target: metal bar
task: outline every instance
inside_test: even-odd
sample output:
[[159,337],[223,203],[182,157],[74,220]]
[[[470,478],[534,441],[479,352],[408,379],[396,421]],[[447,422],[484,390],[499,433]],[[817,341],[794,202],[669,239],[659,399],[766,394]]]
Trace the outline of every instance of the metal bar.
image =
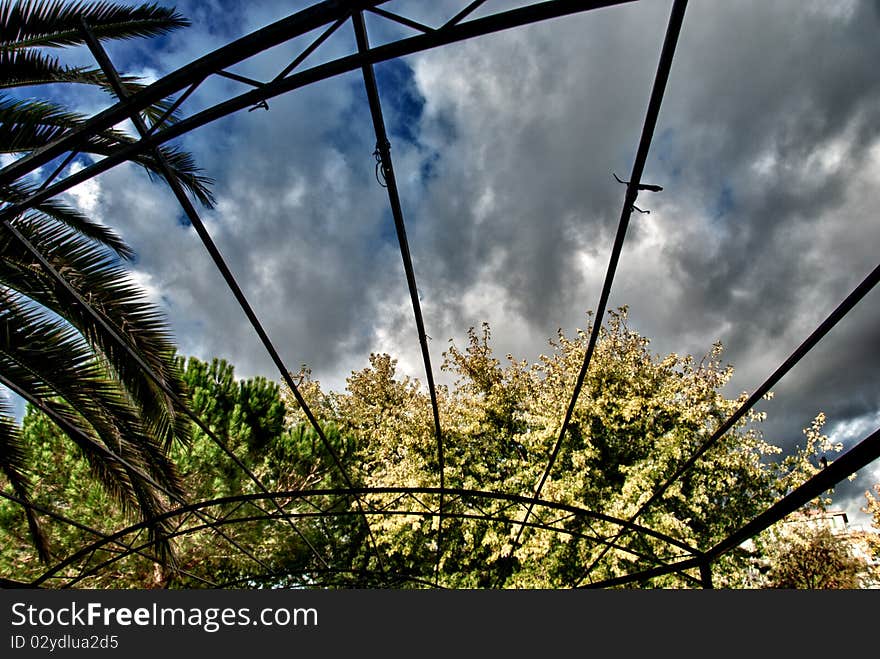
[[[141,153],[203,125],[265,100],[307,85],[358,69],[364,64],[373,64],[448,44],[549,19],[606,7],[630,3],[635,0],[597,0],[589,2],[574,0],[551,0],[469,21],[444,30],[425,35],[418,35],[372,49],[367,53],[350,55],[267,84],[263,89],[247,92],[174,124],[151,138],[122,148],[89,168],[78,173],[76,179],[65,178],[66,188],[53,186],[45,197],[32,196],[26,201],[0,211],[0,218],[10,217],[39,202]],[[274,24],[199,59],[89,119],[81,128],[43,148],[20,158],[0,171],[0,186],[8,184],[67,151],[82,137],[98,133],[128,118],[128,113],[139,111],[199,79],[253,55],[261,50],[320,26],[313,15],[295,30],[289,26],[264,34]],[[258,49],[251,43],[235,50],[237,57],[226,51],[242,41],[251,39],[265,45]],[[357,2],[360,6],[373,6],[382,2]],[[286,36],[280,39],[275,32],[284,32]],[[334,14],[323,22],[340,18]],[[299,13],[284,21],[292,21]]]
[[[337,510],[320,513],[286,512],[281,514],[269,513],[222,520],[222,524],[237,524],[280,519],[287,515],[298,519],[310,518],[342,517],[358,513],[347,510]],[[230,502],[252,501],[257,498],[266,499],[267,495],[241,495],[201,502],[164,514],[163,518],[168,519],[177,514],[186,514],[205,508],[225,505]],[[143,528],[144,523],[138,523],[120,531],[106,541],[99,541],[81,550],[53,569],[58,571],[75,562],[85,555],[96,552],[116,537],[131,533]],[[475,506],[482,514],[459,512],[452,513],[447,516],[457,519],[468,519],[504,523],[509,520],[499,519]],[[82,574],[82,579],[98,573],[102,569],[126,557],[128,553],[115,554]],[[564,530],[569,536],[604,544],[610,541],[603,537],[593,537],[580,532]],[[414,513],[410,510],[370,510],[370,515],[408,516]],[[646,554],[629,547],[616,547],[621,550],[639,558],[659,561],[656,556]],[[205,525],[179,530],[170,535],[171,539],[203,530],[209,526]],[[381,488],[388,490],[403,491],[402,496],[410,495],[414,492],[436,491],[436,488]],[[541,530],[560,531],[541,522],[526,522],[529,527]],[[144,550],[153,545],[156,541],[148,541],[131,551]],[[302,493],[323,495],[327,490],[319,490]],[[286,496],[286,492],[276,492],[267,496],[279,497]],[[685,574],[684,576],[698,585],[702,585],[699,581]],[[76,578],[67,584],[69,588],[81,579]],[[493,493],[477,492],[482,495],[493,496]],[[595,514],[588,511],[581,511],[590,514]],[[367,487],[363,491],[370,491]]]
[[264,87],[266,83],[262,82],[233,73],[223,70],[216,72],[216,75],[248,85],[256,88],[260,88]]
[[341,17],[326,30],[294,59],[291,63],[276,76],[273,81],[279,80],[287,76],[291,71],[297,67],[306,59],[336,31],[340,27],[349,19],[347,14]]
[[369,7],[367,11],[420,32],[425,33],[430,33],[435,31],[435,29],[418,22],[392,12],[387,11],[377,7]]
[[[331,454],[346,484],[353,485],[337,453],[325,435],[291,376],[289,371],[269,338],[235,278],[209,234],[198,213],[160,151],[156,148],[154,156],[166,181],[201,239],[212,259],[260,338],[325,447]],[[83,34],[90,49],[116,92],[121,98],[125,98],[126,92],[116,71],[102,47],[82,21]],[[131,118],[142,138],[148,137],[148,130],[139,114],[132,114]],[[377,552],[377,559],[382,567],[382,560],[378,553],[378,548],[365,515],[364,520]],[[321,560],[320,556],[308,540],[296,527],[292,526],[294,530]]]
[[705,562],[700,564],[700,579],[704,589],[713,589],[711,562],[708,560]]
[[[379,156],[395,227],[418,335],[431,403],[439,466],[440,486],[440,497],[438,515],[437,551],[435,570],[439,570],[440,559],[442,554],[442,536],[445,478],[445,469],[442,434],[437,398],[425,328],[405,225],[390,149],[390,145],[385,127],[380,98],[372,64],[363,64],[362,71],[375,134],[377,142],[376,146]],[[351,16],[359,52],[363,53],[369,50],[369,41],[363,15],[360,11]]]
[[[130,533],[140,527],[192,511],[244,501],[289,497],[304,499],[310,497],[334,496],[339,497],[358,496],[372,494],[406,494],[411,493],[433,495],[439,494],[439,488],[427,487],[361,487],[359,488],[326,488],[272,492],[268,494],[262,493],[250,493],[230,496],[188,504],[172,511],[167,511],[154,520],[140,522],[112,535],[111,538]],[[543,500],[537,503],[544,508],[574,513],[580,516],[593,519],[628,528],[640,534],[654,538],[664,543],[685,551],[694,558],[704,555],[699,550],[678,539],[655,530],[598,512],[563,503]],[[461,496],[466,499],[475,498],[510,502],[516,504],[527,504],[531,499],[527,496],[460,488],[447,488],[444,494]],[[349,511],[319,511],[312,516],[348,514],[357,514]],[[386,510],[371,514],[389,514]],[[295,513],[284,512],[283,515],[291,515]],[[497,520],[495,515],[486,516]],[[296,513],[305,516],[309,513]]]
[[643,582],[656,577],[678,572],[687,577],[685,571],[691,569],[700,567],[705,560],[701,557],[694,557],[677,563],[660,566],[635,573],[588,584],[576,587],[583,589],[607,588],[625,585],[637,582]]
[[475,0],[466,7],[439,28],[441,30],[447,29],[457,24],[471,13],[484,4],[486,0]]
[[71,162],[80,151],[72,150],[62,162],[43,182],[38,189],[42,191],[50,185],[57,177]]
[[166,121],[182,104],[204,81],[204,78],[195,82],[186,89],[172,104],[149,128],[149,134],[155,133]]
[[805,505],[852,474],[880,458],[880,428],[835,460],[784,498],[712,548],[707,551],[705,555],[715,558],[738,546],[747,539],[753,537],[784,517]]
[[580,587],[591,588],[617,586],[667,574],[671,571],[699,567],[708,561],[713,561],[725,554],[806,504],[852,474],[880,458],[880,429],[878,429],[771,507],[701,555],[676,564],[667,568],[660,567],[586,585]]
[[[617,231],[587,348],[559,434],[545,469],[540,479],[533,498],[537,500],[555,463],[577,403],[597,342],[616,270],[622,250],[642,174],[646,163],[670,71],[688,0],[676,0],[672,8],[666,33],[660,56],[638,148],[630,177]],[[520,527],[514,542],[514,552],[522,534],[523,527]],[[526,521],[533,510],[531,504],[523,520]]]

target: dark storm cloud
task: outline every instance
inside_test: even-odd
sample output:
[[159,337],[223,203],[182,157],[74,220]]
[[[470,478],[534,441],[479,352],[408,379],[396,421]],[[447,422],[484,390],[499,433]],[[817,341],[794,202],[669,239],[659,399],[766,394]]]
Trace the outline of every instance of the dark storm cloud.
[[[880,43],[875,37],[880,21],[875,3],[856,4],[851,15],[828,15],[843,8],[815,3],[719,3],[695,6],[689,18],[664,114],[664,125],[676,134],[673,160],[681,166],[680,182],[701,193],[708,213],[726,189],[729,198],[713,220],[717,242],[707,249],[693,249],[707,237],[683,227],[683,236],[669,247],[667,257],[677,264],[676,282],[696,316],[733,320],[723,338],[733,356],[745,356],[743,368],[751,377],[778,364],[765,355],[791,351],[876,264],[880,231],[870,209],[878,199],[876,187],[880,83],[872,63],[880,57]],[[806,421],[805,408],[824,409],[831,418],[846,419],[878,409],[880,394],[872,374],[880,365],[867,346],[877,343],[879,326],[875,294],[855,313],[785,382],[786,399],[805,402],[794,406],[790,418]]]
[[[633,317],[659,350],[704,351],[719,338],[739,371],[731,390],[754,389],[874,266],[880,233],[870,209],[877,201],[879,83],[873,62],[880,61],[877,6],[868,3],[831,6],[815,3],[715,3],[694,4],[688,11],[645,179],[666,186],[662,194],[639,198],[655,215],[634,217],[611,302],[630,305]],[[572,326],[597,299],[622,193],[610,179],[610,169],[626,174],[635,149],[669,4],[640,3],[485,39],[454,51],[425,54],[416,65],[430,108],[423,129],[444,146],[439,176],[424,203],[438,220],[424,226],[419,236],[433,257],[428,267],[435,286],[450,292],[443,302],[456,306],[456,292],[486,278],[502,284],[505,307],[514,308],[526,323]],[[820,408],[839,420],[874,411],[880,402],[873,374],[880,365],[864,346],[876,343],[877,314],[869,312],[845,320],[831,349],[806,362],[784,383],[790,400],[777,425],[800,430]],[[583,272],[583,252],[595,256]],[[462,304],[453,319],[469,318]]]

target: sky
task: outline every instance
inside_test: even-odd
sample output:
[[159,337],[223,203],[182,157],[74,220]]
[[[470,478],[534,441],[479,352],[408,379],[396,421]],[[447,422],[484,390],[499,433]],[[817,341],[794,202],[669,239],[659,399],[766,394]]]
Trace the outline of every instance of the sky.
[[[703,0],[688,7],[643,181],[663,186],[662,193],[641,193],[637,204],[651,213],[633,215],[608,307],[628,306],[631,327],[650,338],[653,352],[704,355],[717,340],[725,346],[724,359],[737,369],[727,393],[752,392],[875,266],[880,252],[880,76],[879,3],[875,1],[764,0]],[[672,2],[644,0],[475,39],[375,66],[436,377],[449,338],[463,345],[468,328],[489,321],[497,354],[535,361],[559,328],[571,334],[597,305],[625,190],[611,176],[629,177]],[[202,218],[291,371],[306,363],[325,388],[342,389],[351,370],[365,368],[370,352],[389,352],[403,374],[426,379],[387,197],[374,176],[374,136],[362,79],[356,71],[269,101],[269,110],[242,111],[189,134],[181,142],[214,180],[218,204]],[[68,198],[118,230],[138,253],[133,275],[166,312],[182,353],[230,360],[239,376],[263,375],[278,380],[277,372],[167,188],[126,164],[74,189]],[[763,405],[767,441],[787,448],[803,442],[802,430],[822,410],[830,437],[848,447],[880,427],[880,292],[874,290],[774,390],[775,398]],[[312,3],[283,1],[184,0],[176,6],[194,25],[160,39],[106,44],[119,70],[153,80],[232,40]],[[316,35],[309,35],[232,68],[236,73],[271,80]],[[438,26],[467,2],[396,0],[384,8]],[[880,479],[877,463],[838,488],[837,502],[856,520],[865,490]],[[182,109],[186,115],[248,89],[237,82],[211,78]],[[304,66],[354,52],[354,36],[346,24]],[[368,14],[367,28],[374,44],[412,34],[410,30]],[[64,99],[90,114],[107,106],[107,98],[86,90],[67,91]],[[477,15],[523,3],[490,0]],[[68,62],[88,63],[88,52],[70,52]]]

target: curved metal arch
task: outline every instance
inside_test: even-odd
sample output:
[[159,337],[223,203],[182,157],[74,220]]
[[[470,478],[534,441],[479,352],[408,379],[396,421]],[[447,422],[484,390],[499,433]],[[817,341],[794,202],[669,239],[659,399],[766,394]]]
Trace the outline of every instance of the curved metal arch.
[[[288,505],[294,501],[323,496],[351,496],[375,494],[426,495],[438,495],[442,492],[465,499],[470,497],[485,500],[503,501],[526,506],[532,499],[526,496],[456,488],[429,488],[382,487],[378,488],[355,488],[321,489],[294,491],[281,491],[270,494],[255,493],[226,497],[189,504],[163,514],[153,521],[168,519],[203,509],[230,504],[275,498],[289,499]],[[682,550],[692,556],[699,556],[701,552],[682,541],[663,533],[598,512],[563,503],[542,500],[539,504],[542,508],[561,511],[630,529],[642,535],[652,537],[666,544]],[[108,543],[113,542],[144,527],[149,522],[138,522],[107,537],[90,544],[64,559],[33,581],[33,585],[40,585],[64,568],[93,553]],[[278,518],[274,512],[245,518],[221,519],[216,523],[222,525],[236,522],[254,521]],[[357,511],[323,511],[303,513],[288,513],[290,517],[318,517],[338,514],[351,515]],[[406,510],[398,513],[383,509],[365,511],[370,515],[404,514],[409,515],[430,515],[433,511],[427,510],[423,513]],[[516,520],[495,518],[490,514],[474,517],[514,525]],[[579,534],[585,538],[607,545],[607,539]],[[204,527],[196,527],[172,533],[172,538]],[[115,554],[111,562],[123,558],[126,554]],[[567,532],[562,529],[547,526],[545,530]],[[625,547],[617,547],[636,555],[640,553]],[[460,517],[461,513],[447,512],[448,517]],[[541,528],[540,522],[531,522],[530,526]],[[152,544],[147,542],[137,548],[141,549]]]
[[[159,491],[165,494],[172,501],[186,505],[186,501],[167,488],[158,483],[129,462],[102,444],[89,437],[85,432],[69,423],[51,407],[45,403],[21,388],[0,373],[0,382],[5,386],[41,411],[71,437],[78,436],[80,440],[89,445],[95,450],[128,470]],[[238,545],[221,531],[215,531],[228,542],[256,563],[261,563],[260,559],[254,556]],[[144,520],[145,527],[150,524],[150,520]],[[203,515],[200,511],[196,515]],[[211,525],[210,521],[206,524]]]
[[[150,137],[150,132],[143,124],[137,111],[140,103],[150,104],[149,95],[163,95],[157,88],[172,87],[164,95],[181,91],[185,85],[198,85],[210,73],[226,73],[217,67],[226,66],[246,59],[266,48],[304,33],[319,26],[335,21],[313,46],[318,44],[346,18],[351,17],[354,24],[359,56],[364,60],[360,63],[370,98],[370,103],[380,143],[384,134],[375,83],[372,77],[372,63],[368,61],[370,53],[361,11],[381,2],[360,2],[340,3],[326,2],[314,6],[236,41],[167,76],[150,87],[149,93],[128,98],[122,89],[116,90],[121,102],[92,119],[81,129],[63,137],[54,143],[12,164],[18,167],[37,166],[40,161],[53,158],[52,153],[98,129],[118,112],[123,112],[135,121],[143,141]],[[421,36],[429,38],[431,43],[416,42],[419,50],[490,32],[551,17],[617,3],[577,3],[556,1],[519,9],[464,24],[460,22],[476,4],[455,16],[439,30],[446,33],[439,41],[429,32]],[[440,466],[440,488],[444,489],[443,447],[438,408],[426,340],[415,284],[398,201],[395,206],[396,195],[389,189],[401,243],[401,249],[410,288],[431,397]],[[164,175],[198,231],[201,226],[180,187],[167,167],[163,165]],[[100,47],[84,25],[84,32],[90,47],[111,80],[115,79],[115,72]],[[273,358],[278,363],[283,377],[288,373],[252,312],[248,316]],[[318,424],[312,417],[300,396],[294,383],[289,382],[295,395],[324,443],[329,447]],[[230,273],[227,279],[245,313],[251,310]],[[199,234],[214,257],[216,250],[204,231],[200,229]],[[9,167],[0,172],[0,181],[6,176],[14,176],[15,167]],[[295,65],[291,64],[273,82],[277,84],[284,82],[286,73]],[[257,90],[261,92],[263,102],[270,96],[266,87],[261,85]],[[222,260],[215,257],[215,262],[226,277],[227,271]],[[18,211],[35,202],[33,197],[18,206]],[[8,231],[16,232],[9,219],[3,218]],[[43,194],[52,194],[58,187],[44,187]],[[443,506],[441,493],[440,528],[442,534]],[[390,172],[390,157],[385,153],[386,166]],[[13,215],[17,210],[10,207],[3,210]],[[204,70],[210,62],[214,68],[209,73]],[[343,475],[348,484],[352,485],[343,469]],[[195,88],[191,86],[184,95],[188,95]],[[438,566],[441,549],[438,541]],[[537,501],[541,487],[533,497]],[[342,468],[331,448],[335,461]],[[526,515],[526,521],[531,511],[531,506]]]
[[[129,555],[136,554],[167,567],[179,570],[187,576],[202,582],[211,587],[217,587],[217,584],[195,574],[169,564],[166,558],[156,553],[150,554],[145,553],[143,547],[134,547],[117,540],[109,540],[110,536],[104,532],[65,516],[45,506],[32,502],[26,501],[16,496],[0,490],[0,498],[6,499],[24,508],[28,508],[34,511],[39,512],[61,523],[85,532],[98,538],[107,539],[111,542],[118,544]],[[155,546],[159,538],[150,543],[151,548]],[[203,528],[211,528],[206,523]],[[3,587],[1,582],[0,587]]]
[[[627,521],[566,504],[546,501],[540,503],[545,507],[613,523],[634,531],[641,531],[687,551],[690,557],[637,572],[579,586],[583,588],[604,588],[629,584],[676,572],[691,582],[701,582],[685,572],[694,569],[703,569],[747,539],[759,533],[854,473],[880,458],[880,429],[877,429],[832,463],[754,519],[748,522],[707,551],[702,552],[663,534]],[[447,489],[445,493],[457,496],[464,504],[467,497],[491,500],[502,500],[525,506],[533,499],[524,496],[465,489]],[[325,489],[321,490],[276,492],[273,496],[291,499],[288,503],[312,496],[338,496],[347,490]],[[364,493],[412,495],[419,494],[439,494],[438,488],[361,488]],[[262,498],[266,495],[252,494],[223,498],[191,505],[186,508],[213,506]],[[599,542],[607,547],[613,547],[638,555],[636,551],[615,544],[620,536],[600,539],[548,526],[544,530],[567,533]],[[56,572],[65,566],[95,551],[97,547],[89,546],[51,569]],[[140,530],[144,522],[127,528],[93,545],[114,542],[126,534]],[[502,523],[514,524],[513,520],[496,518],[486,513],[469,517]],[[316,507],[317,513],[289,513],[300,517],[333,514]],[[180,534],[210,528],[205,524],[185,531]],[[369,511],[378,515],[395,513],[384,509]],[[409,515],[430,515],[406,510],[399,513]],[[134,553],[147,547],[149,542],[130,551]],[[266,515],[248,518],[254,521],[267,519]],[[188,510],[176,510],[169,514],[186,514]],[[449,517],[468,517],[461,514],[449,513]],[[353,511],[337,511],[341,514],[354,514]],[[43,581],[38,580],[28,586],[34,587]],[[537,522],[531,522],[530,526],[541,528]],[[220,523],[232,523],[240,520],[232,519]],[[118,556],[108,562],[119,560],[123,556]]]
[[[675,563],[665,563],[652,554],[645,553],[629,547],[614,544],[607,538],[602,538],[536,521],[529,521],[524,524],[529,528],[546,531],[592,541],[600,545],[612,545],[617,549],[638,558],[661,564],[657,568],[665,568]],[[317,512],[292,512],[281,515],[275,512],[262,511],[263,514],[242,517],[224,518],[223,524],[234,525],[290,518],[299,520],[311,518],[347,517],[360,514],[352,510],[336,510]],[[138,553],[154,545],[155,541],[148,540],[124,553],[115,553],[109,558],[80,573],[61,587],[70,588],[85,579],[98,574],[101,570],[134,553]],[[519,522],[509,519],[501,519],[485,513],[479,514],[453,512],[446,514],[447,518],[458,519],[470,519],[512,525]],[[367,514],[381,516],[411,516],[430,517],[434,514],[429,511],[417,512],[410,510],[380,509],[371,511]],[[179,537],[209,529],[208,525],[202,524],[173,532],[169,538]],[[92,547],[84,550],[84,556],[92,557],[99,548]],[[697,580],[681,570],[681,576],[690,581],[699,584]],[[670,560],[679,560],[682,556],[671,556]],[[368,570],[352,570],[352,572],[371,572]],[[391,576],[400,577],[398,573],[392,571]],[[335,567],[330,570],[339,571]],[[288,571],[288,577],[293,573]]]

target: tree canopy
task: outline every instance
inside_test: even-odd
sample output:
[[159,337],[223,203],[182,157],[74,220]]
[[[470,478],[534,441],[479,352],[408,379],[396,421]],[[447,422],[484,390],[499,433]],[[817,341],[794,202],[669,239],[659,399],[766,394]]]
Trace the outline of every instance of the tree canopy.
[[[352,373],[343,392],[324,391],[306,370],[299,374],[301,391],[320,421],[329,446],[324,445],[288,392],[262,378],[238,380],[230,363],[187,359],[183,375],[197,414],[260,482],[259,486],[196,426],[191,426],[192,445],[175,447],[170,456],[180,472],[189,501],[222,500],[200,510],[224,522],[216,531],[188,513],[171,517],[175,563],[162,564],[149,548],[118,561],[119,544],[109,543],[83,559],[88,568],[78,585],[142,587],[372,585],[396,578],[395,585],[438,584],[449,587],[566,587],[656,565],[692,548],[707,549],[772,504],[816,471],[817,456],[832,448],[822,432],[822,414],[807,427],[803,448],[786,458],[761,435],[761,412],[743,420],[637,522],[654,531],[623,533],[616,547],[603,553],[605,543],[671,473],[741,402],[720,393],[732,374],[717,344],[703,357],[651,354],[648,340],[629,327],[625,308],[610,315],[555,465],[521,535],[518,530],[553,446],[589,331],[570,337],[560,332],[536,363],[494,357],[489,325],[469,332],[467,346],[449,345],[442,367],[452,379],[438,391],[445,449],[446,485],[441,526],[437,450],[429,398],[417,381],[398,374],[390,355],[374,354],[365,368]],[[133,523],[99,484],[79,476],[89,469],[83,458],[63,448],[60,432],[41,414],[31,409],[24,422],[26,444],[48,467],[35,482],[34,501],[105,533]],[[0,571],[27,582],[42,572],[29,545],[20,506],[5,500],[0,505],[5,540],[0,555]],[[731,552],[713,566],[716,586],[748,586],[755,554],[769,553],[778,539],[765,533],[751,550]],[[45,518],[51,551],[61,558],[97,540],[89,531]],[[698,586],[695,573],[658,578],[645,585],[665,587]],[[138,548],[136,529],[120,539]],[[263,496],[261,486],[280,494],[274,501]]]

